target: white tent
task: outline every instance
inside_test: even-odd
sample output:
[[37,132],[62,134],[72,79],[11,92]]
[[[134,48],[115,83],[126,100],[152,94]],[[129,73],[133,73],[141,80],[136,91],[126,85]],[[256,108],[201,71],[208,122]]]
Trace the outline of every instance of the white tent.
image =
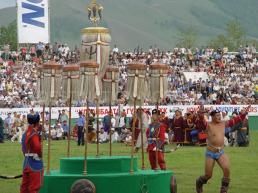
[[201,77],[201,79],[206,81],[208,79],[209,81],[209,77],[207,73],[208,72],[183,72],[184,76],[187,82],[188,81],[191,79],[193,80],[191,81],[198,81]]

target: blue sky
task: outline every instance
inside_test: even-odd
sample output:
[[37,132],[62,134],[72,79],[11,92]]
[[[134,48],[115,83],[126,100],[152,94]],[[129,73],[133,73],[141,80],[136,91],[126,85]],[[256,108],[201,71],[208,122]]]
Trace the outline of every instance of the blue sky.
[[0,0],[0,9],[7,7],[15,6],[15,4],[16,0]]

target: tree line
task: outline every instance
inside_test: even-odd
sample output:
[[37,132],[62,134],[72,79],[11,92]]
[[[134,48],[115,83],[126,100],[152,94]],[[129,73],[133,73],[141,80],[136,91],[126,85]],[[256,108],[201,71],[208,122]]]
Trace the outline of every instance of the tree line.
[[10,49],[13,50],[17,50],[17,23],[18,22],[14,21],[12,22],[7,26],[1,26],[0,29],[0,45],[1,47],[7,44],[11,45],[10,46]]
[[[237,51],[240,45],[244,46],[245,45],[252,45],[256,47],[258,43],[257,39],[252,39],[247,37],[247,33],[245,28],[241,25],[241,23],[236,20],[229,21],[226,27],[226,33],[222,34],[220,34],[210,40],[206,45],[213,48],[217,48],[228,47],[229,51]],[[176,47],[192,48],[196,47],[198,43],[198,33],[196,29],[192,26],[189,27],[185,29],[184,29],[179,32],[179,36]]]

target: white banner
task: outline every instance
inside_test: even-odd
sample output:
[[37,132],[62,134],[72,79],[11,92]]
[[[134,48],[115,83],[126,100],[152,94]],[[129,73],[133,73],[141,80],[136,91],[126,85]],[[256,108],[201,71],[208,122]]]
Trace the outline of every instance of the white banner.
[[[178,105],[174,106],[170,105],[168,106],[160,106],[159,108],[161,112],[165,112],[167,115],[174,112],[179,109],[180,110],[184,113],[191,111],[197,111],[199,107],[200,106],[188,105]],[[238,112],[243,108],[248,106],[244,105],[205,105],[205,108],[210,110],[214,109],[218,109],[221,111],[227,111],[230,116],[234,110],[238,111]],[[4,119],[6,118],[8,113],[12,113],[16,112],[21,115],[30,113],[31,108],[15,108],[11,109],[3,108],[4,109],[0,109],[0,116],[3,120]],[[51,114],[52,119],[57,119],[59,114],[59,112],[57,111],[64,109],[68,112],[69,107],[54,107],[56,108],[52,108],[52,116]],[[73,108],[72,109],[72,118],[78,118],[78,112],[81,111],[85,113],[87,108],[83,107],[75,107]],[[258,116],[258,105],[252,105],[249,111],[249,115],[252,116]],[[100,107],[99,111],[100,115],[100,118],[103,118],[109,111],[109,107],[105,106],[104,107]],[[123,108],[126,113],[128,117],[131,117],[133,113],[133,107],[127,106]],[[115,114],[119,113],[118,112],[118,106],[114,106],[113,108],[112,106],[112,112]],[[150,111],[156,107],[154,106],[144,106],[143,108]],[[36,112],[41,112],[43,108],[34,108],[33,110]],[[45,112],[49,111],[48,107],[47,109],[46,107]],[[89,108],[95,111],[94,107]]]
[[37,43],[41,42],[45,43],[49,43],[49,17],[48,0],[17,0],[17,16],[18,38],[18,43]]

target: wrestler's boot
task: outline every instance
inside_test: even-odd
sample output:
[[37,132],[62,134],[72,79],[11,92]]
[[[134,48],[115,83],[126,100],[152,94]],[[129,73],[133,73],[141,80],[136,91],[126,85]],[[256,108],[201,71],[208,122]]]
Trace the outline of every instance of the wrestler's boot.
[[227,193],[228,191],[230,179],[228,178],[222,178],[221,185],[220,193]]
[[200,176],[196,181],[196,192],[199,193],[203,193],[203,185],[207,183],[208,179],[205,178],[205,176]]

